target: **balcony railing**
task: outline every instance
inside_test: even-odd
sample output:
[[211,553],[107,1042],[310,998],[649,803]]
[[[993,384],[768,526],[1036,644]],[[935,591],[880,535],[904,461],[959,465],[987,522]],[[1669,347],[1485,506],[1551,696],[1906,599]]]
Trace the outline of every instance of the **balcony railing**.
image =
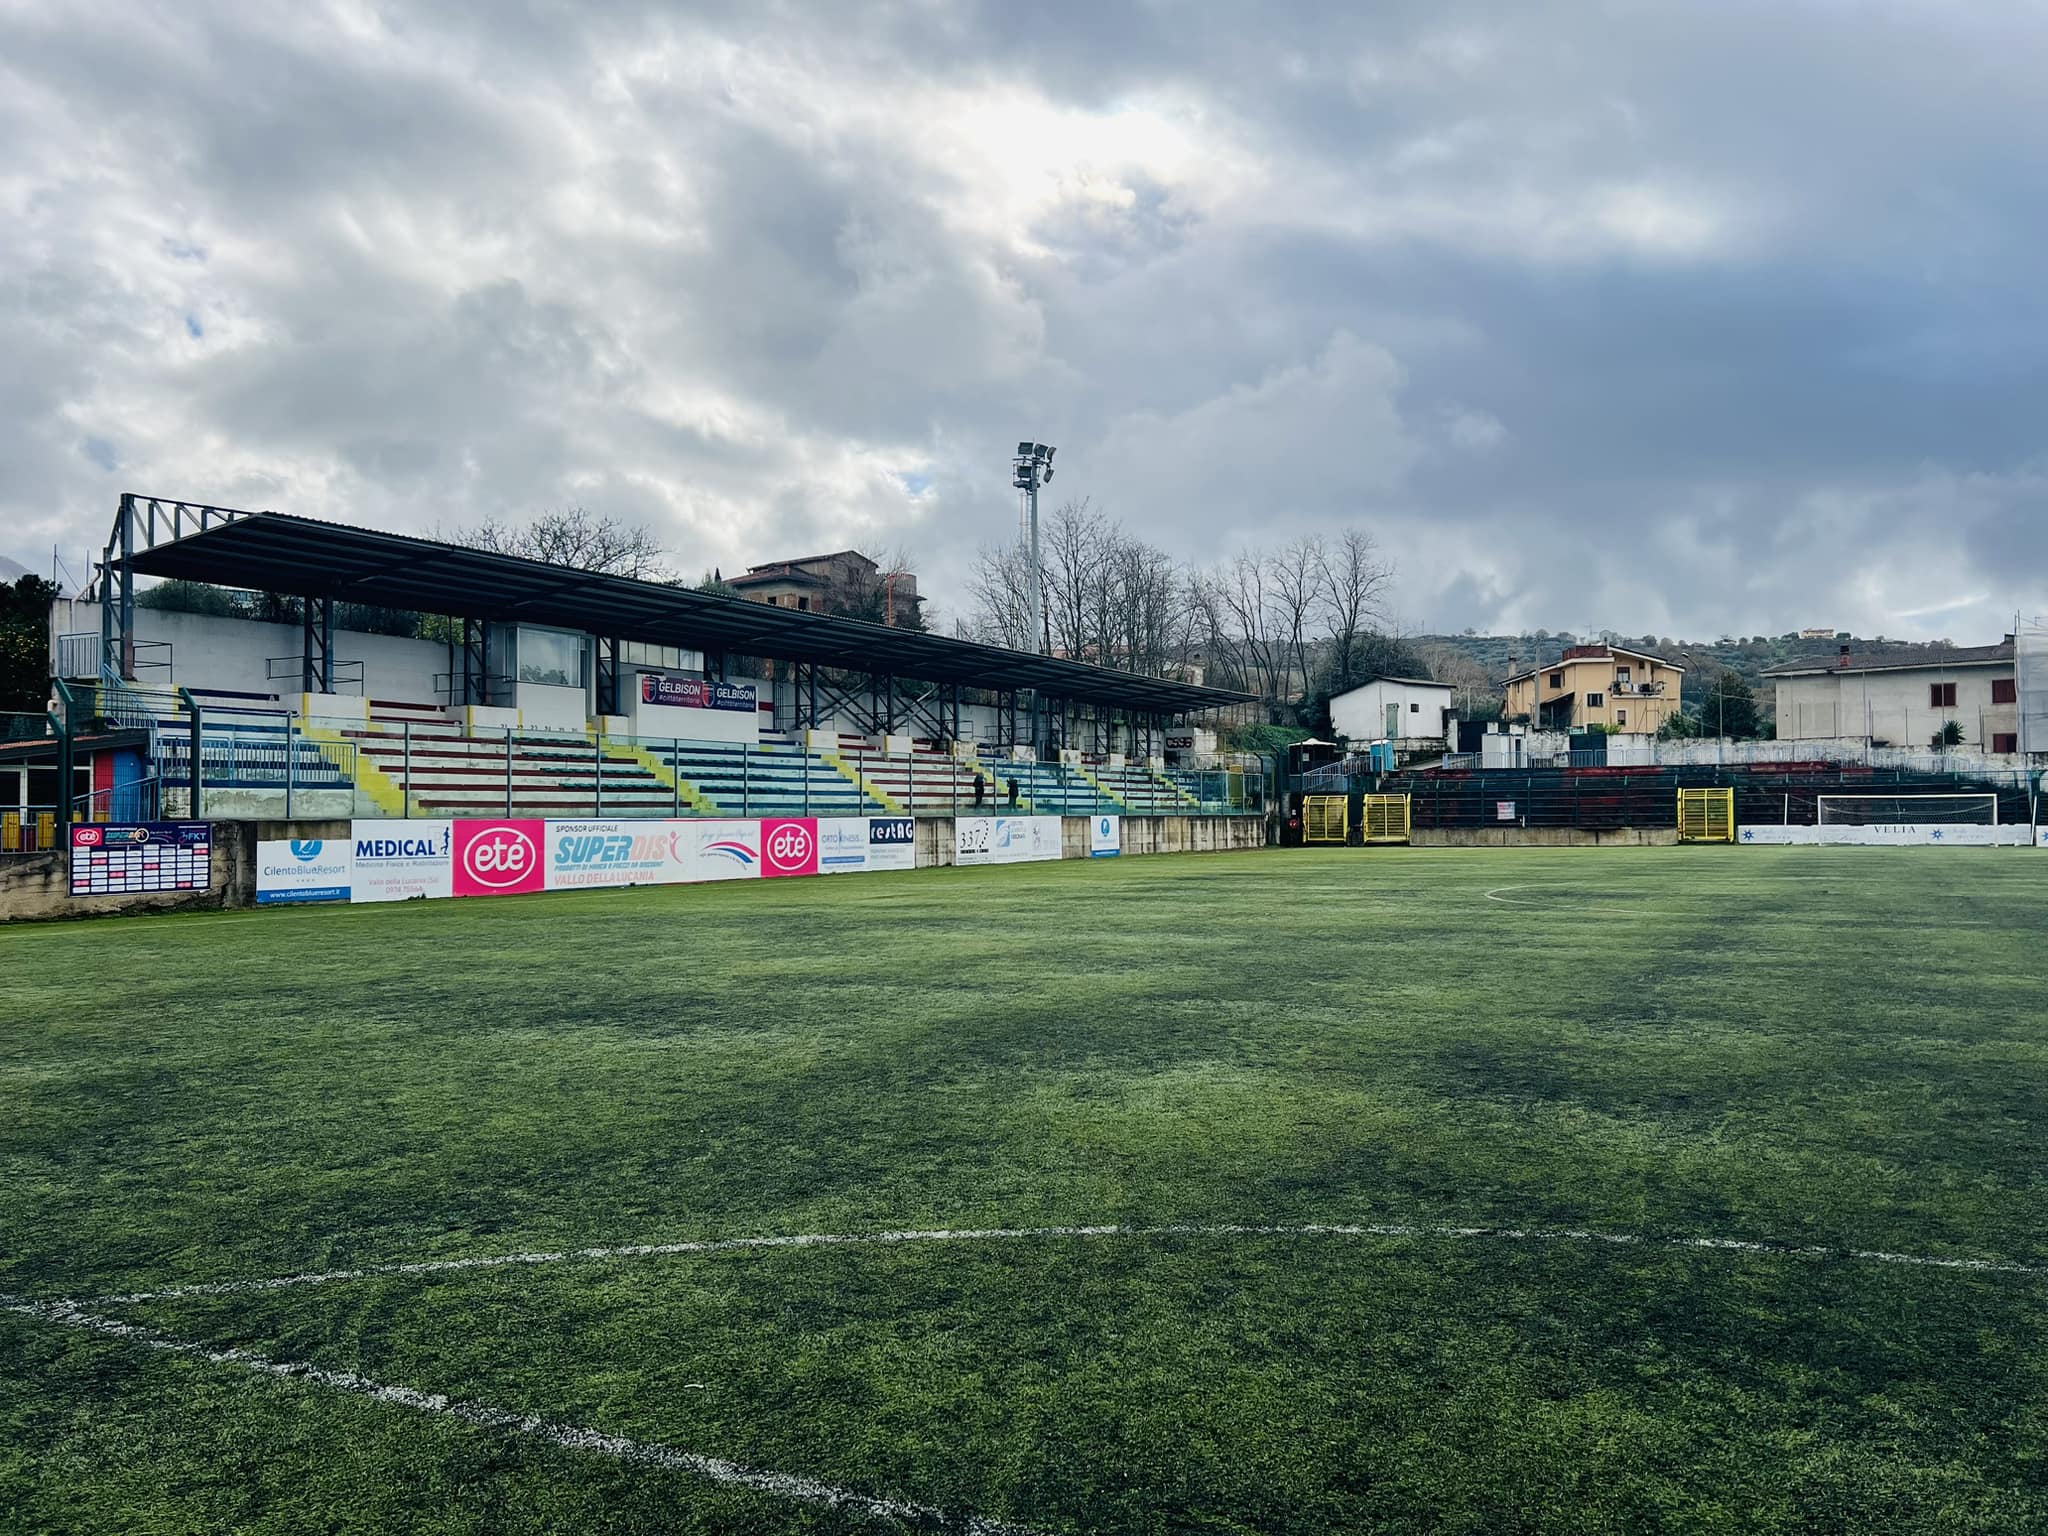
[[1640,682],[1618,680],[1612,685],[1611,692],[1617,696],[1634,697],[1662,697],[1666,690],[1664,681]]

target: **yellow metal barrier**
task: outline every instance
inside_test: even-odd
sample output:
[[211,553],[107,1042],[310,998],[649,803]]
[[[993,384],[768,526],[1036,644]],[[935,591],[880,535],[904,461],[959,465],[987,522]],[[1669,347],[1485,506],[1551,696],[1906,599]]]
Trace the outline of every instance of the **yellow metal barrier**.
[[1682,842],[1733,842],[1735,834],[1734,792],[1732,788],[1681,789],[1677,791],[1678,838]]
[[0,851],[12,853],[24,851],[22,847],[22,825],[19,813],[10,811],[0,814]]
[[1368,844],[1397,844],[1410,842],[1410,796],[1406,794],[1366,794],[1362,804],[1363,841]]
[[1303,797],[1302,808],[1303,840],[1305,844],[1345,844],[1348,840],[1348,795],[1309,795]]

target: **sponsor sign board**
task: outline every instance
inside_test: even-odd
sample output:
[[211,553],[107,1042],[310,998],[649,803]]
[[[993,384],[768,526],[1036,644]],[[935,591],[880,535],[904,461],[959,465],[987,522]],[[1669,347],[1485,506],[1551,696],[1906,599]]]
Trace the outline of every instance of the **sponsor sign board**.
[[1099,814],[1090,819],[1090,858],[1120,857],[1121,847],[1120,816]]
[[453,866],[451,882],[452,894],[459,897],[519,894],[545,889],[545,863],[543,855],[545,823],[538,819],[507,819],[503,820],[459,820],[454,823],[452,844]]
[[755,686],[702,679],[676,677],[662,673],[642,672],[641,677],[641,700],[644,704],[672,707],[698,708],[751,713],[756,709]]
[[258,841],[255,904],[266,905],[351,900],[352,848],[349,838],[333,839]]
[[826,874],[910,869],[915,867],[915,824],[911,817],[850,817],[818,819],[819,871]]
[[955,821],[956,839],[956,862],[962,865],[1002,864],[1057,859],[1061,856],[1061,818],[1057,816],[998,816],[994,817],[957,817]]
[[552,890],[704,882],[760,875],[760,824],[751,820],[626,819],[546,822],[545,887]]
[[147,823],[98,823],[75,825],[71,831],[71,894],[75,896],[207,889],[210,881],[211,825],[204,822],[151,822]]
[[352,823],[352,872],[348,899],[355,904],[446,897],[453,895],[453,822],[448,820],[364,820]]
[[1496,820],[1500,822],[1513,822],[1517,819],[1516,810],[1516,802],[1511,800],[1496,801]]
[[761,849],[761,873],[767,877],[812,875],[820,872],[818,824],[816,818],[787,818],[783,819],[765,819],[760,823]]
[[1885,826],[1851,825],[1766,825],[1738,828],[1737,841],[1754,845],[1907,846],[2026,846],[2030,839],[2029,829],[2023,825],[1999,826],[1971,824],[1904,824]]

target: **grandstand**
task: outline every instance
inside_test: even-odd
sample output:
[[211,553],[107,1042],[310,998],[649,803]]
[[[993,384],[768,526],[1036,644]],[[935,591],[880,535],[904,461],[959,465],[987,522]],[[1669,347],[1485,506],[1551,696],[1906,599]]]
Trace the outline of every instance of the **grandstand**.
[[[62,780],[120,782],[124,816],[603,817],[945,815],[985,809],[1060,815],[1258,813],[1257,776],[1167,768],[1165,733],[1243,708],[1246,695],[968,642],[292,516],[125,495],[89,599],[63,605],[52,623],[53,729],[39,744]],[[297,604],[296,626],[156,611],[137,603],[137,580],[154,576],[283,595]],[[443,639],[358,634],[336,626],[337,603],[435,615]],[[112,796],[71,794],[41,808],[45,825],[110,816]]]

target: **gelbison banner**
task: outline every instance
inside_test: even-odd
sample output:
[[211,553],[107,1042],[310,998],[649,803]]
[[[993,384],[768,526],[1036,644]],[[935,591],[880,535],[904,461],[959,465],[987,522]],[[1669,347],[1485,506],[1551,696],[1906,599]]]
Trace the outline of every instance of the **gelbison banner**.
[[751,713],[757,708],[754,686],[691,678],[681,678],[655,673],[642,673],[641,678],[641,699],[644,704],[672,707],[698,708]]

